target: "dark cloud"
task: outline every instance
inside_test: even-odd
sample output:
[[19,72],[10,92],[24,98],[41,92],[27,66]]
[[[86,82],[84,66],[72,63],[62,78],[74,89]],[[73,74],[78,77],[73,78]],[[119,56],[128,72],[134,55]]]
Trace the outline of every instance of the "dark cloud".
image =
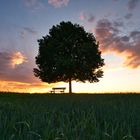
[[95,16],[92,15],[92,14],[88,14],[90,15],[87,17],[88,22],[94,22],[95,20]]
[[140,31],[132,31],[128,36],[124,35],[120,35],[120,30],[118,26],[117,26],[112,22],[106,19],[101,19],[103,20],[99,20],[96,27],[96,34],[97,40],[99,40],[101,48],[103,52],[113,51],[126,58],[126,61],[124,63],[125,66],[130,66],[128,67],[136,68],[140,66]]
[[136,6],[137,6],[140,1],[140,0],[129,0],[128,5],[128,9],[130,10],[134,10]]
[[130,37],[132,37],[133,39],[137,39],[135,38],[140,39],[140,31],[133,31],[130,33]]
[[37,34],[37,31],[36,31],[32,28],[27,27],[23,27],[23,30],[29,33],[33,34]]
[[23,27],[19,33],[20,33],[20,37],[23,38],[24,38],[28,35],[37,35],[39,33],[33,28],[27,27]]
[[131,19],[133,15],[132,13],[128,13],[123,17],[126,19]]
[[115,27],[123,27],[124,24],[121,20],[117,19],[118,20],[113,22],[114,28],[115,30]]
[[80,15],[80,19],[83,20],[87,21],[91,23],[95,21],[95,16],[92,14],[91,13],[89,14],[85,12],[82,12]]
[[122,40],[120,41],[127,42],[131,39],[127,36],[123,36],[120,38]]
[[3,72],[11,67],[11,63],[12,55],[10,53],[4,52],[0,52],[0,73],[4,73]]

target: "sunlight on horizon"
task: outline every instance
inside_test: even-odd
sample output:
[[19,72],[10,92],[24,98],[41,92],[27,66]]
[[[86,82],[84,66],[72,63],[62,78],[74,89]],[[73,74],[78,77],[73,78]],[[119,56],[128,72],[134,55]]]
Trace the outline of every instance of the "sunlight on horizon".
[[[72,89],[73,93],[112,93],[131,92],[135,92],[140,93],[140,89],[139,82],[140,77],[139,72],[140,74],[140,69],[131,69],[123,66],[124,59],[120,57],[116,57],[115,55],[111,54],[105,54],[104,57],[106,65],[103,68],[104,74],[103,78],[100,78],[98,83],[91,83],[87,82],[85,83],[72,81]],[[35,93],[46,93],[51,91],[52,89],[52,87],[66,87],[66,92],[69,92],[69,84],[67,83],[62,82],[50,84],[45,83],[41,82],[37,77],[38,81],[37,83],[29,83],[9,81],[0,81],[0,90],[3,91],[3,89],[6,91],[22,92]],[[112,59],[107,59],[109,57]],[[134,82],[129,82],[132,81]]]

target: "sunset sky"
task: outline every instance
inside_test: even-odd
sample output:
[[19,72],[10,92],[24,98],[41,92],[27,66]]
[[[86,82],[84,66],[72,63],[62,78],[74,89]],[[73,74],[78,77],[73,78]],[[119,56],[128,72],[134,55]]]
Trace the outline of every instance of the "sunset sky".
[[68,92],[68,83],[61,83],[49,84],[41,82],[38,78],[34,77],[33,70],[36,67],[35,62],[35,57],[38,52],[38,45],[37,40],[46,35],[52,26],[58,24],[62,21],[70,21],[74,23],[77,23],[84,27],[86,31],[93,33],[100,44],[100,48],[102,52],[102,55],[105,60],[104,75],[98,83],[79,83],[73,82],[73,92],[95,93],[110,92],[140,92],[140,0],[0,0],[0,91],[34,92],[47,92],[53,87],[57,87],[66,86]]

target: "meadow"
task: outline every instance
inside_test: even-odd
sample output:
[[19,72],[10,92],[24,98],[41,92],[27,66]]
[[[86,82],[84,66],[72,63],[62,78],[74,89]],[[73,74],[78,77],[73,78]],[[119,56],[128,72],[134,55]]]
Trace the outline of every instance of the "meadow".
[[140,95],[136,94],[71,94],[73,95],[65,94],[27,94],[5,93],[0,92],[0,140],[140,140]]

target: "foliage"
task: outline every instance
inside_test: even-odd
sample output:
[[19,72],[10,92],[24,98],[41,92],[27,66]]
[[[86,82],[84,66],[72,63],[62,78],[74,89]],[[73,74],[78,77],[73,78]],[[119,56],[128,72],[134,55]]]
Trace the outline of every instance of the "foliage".
[[102,77],[103,73],[102,69],[100,68],[104,65],[104,61],[101,57],[101,53],[99,50],[99,46],[95,38],[92,34],[85,31],[83,27],[82,27],[77,24],[73,24],[70,22],[62,22],[58,25],[54,26],[50,29],[49,34],[42,38],[43,39],[38,40],[39,44],[39,52],[37,57],[36,58],[36,63],[38,67],[34,69],[34,73],[36,77],[39,77],[42,81],[50,83],[58,82],[62,81],[66,82],[70,82],[73,80],[85,82],[85,81],[94,82],[98,82],[99,80],[98,78]]
[[133,94],[123,95],[86,95],[82,94],[78,95],[71,94],[73,95],[49,95],[51,94],[46,95],[12,94],[4,94],[0,93],[0,139],[3,140],[76,140],[135,140],[133,139],[139,140],[140,138],[140,102],[140,95]]

